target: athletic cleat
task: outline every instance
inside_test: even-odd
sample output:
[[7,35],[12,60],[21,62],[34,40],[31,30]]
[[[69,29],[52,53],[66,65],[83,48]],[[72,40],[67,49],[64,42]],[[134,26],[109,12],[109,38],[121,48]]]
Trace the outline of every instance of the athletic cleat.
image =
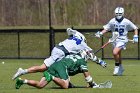
[[121,76],[123,74],[124,70],[122,66],[121,65],[119,66],[115,66],[113,74],[115,76]]
[[12,80],[16,80],[15,79],[23,74],[22,71],[23,73],[23,69],[21,68],[19,68],[16,73],[12,78]]
[[124,70],[124,69],[121,64],[119,67],[119,70],[118,75],[121,76],[123,74]]
[[22,86],[21,85],[25,84],[22,82],[25,81],[20,78],[19,77],[16,81],[15,88],[18,89]]
[[114,76],[118,76],[119,74],[119,69],[120,67],[119,66],[115,66],[113,74]]
[[115,66],[114,70],[113,75],[118,75],[119,70],[119,66]]

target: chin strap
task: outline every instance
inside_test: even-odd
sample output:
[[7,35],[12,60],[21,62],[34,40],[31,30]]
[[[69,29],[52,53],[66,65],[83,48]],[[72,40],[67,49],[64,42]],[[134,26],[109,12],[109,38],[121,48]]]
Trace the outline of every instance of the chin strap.
[[118,20],[119,24],[124,18],[123,16],[121,19],[114,18],[116,19],[117,22]]

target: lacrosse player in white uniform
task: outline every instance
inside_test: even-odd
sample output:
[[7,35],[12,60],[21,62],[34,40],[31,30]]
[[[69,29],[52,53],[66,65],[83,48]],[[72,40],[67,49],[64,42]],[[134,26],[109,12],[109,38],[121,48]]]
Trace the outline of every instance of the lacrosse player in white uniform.
[[91,48],[87,46],[86,41],[86,39],[83,34],[82,34],[76,30],[70,29],[72,28],[67,28],[67,30],[66,30],[69,36],[69,38],[64,40],[65,41],[60,42],[57,46],[54,47],[51,53],[51,56],[50,57],[45,59],[43,64],[40,66],[33,66],[27,69],[25,69],[19,68],[15,75],[14,75],[12,79],[14,80],[15,79],[19,76],[25,74],[29,73],[42,72],[45,70],[49,69],[47,68],[49,67],[55,62],[59,61],[66,56],[72,54],[76,54],[78,53],[82,50],[87,50],[87,52],[91,52],[90,55],[91,53],[91,57],[90,59],[102,66],[105,67],[106,67],[106,63],[102,60],[98,59],[94,54],[93,52],[92,54],[92,50]]
[[122,65],[121,54],[121,50],[126,49],[126,45],[128,41],[128,39],[127,35],[128,31],[134,30],[133,42],[138,42],[138,27],[134,25],[131,21],[125,18],[124,17],[124,8],[120,7],[117,7],[114,12],[115,12],[115,18],[112,18],[109,22],[109,23],[103,26],[104,29],[100,32],[99,30],[96,34],[95,32],[95,36],[100,38],[103,34],[109,31],[115,32],[113,31],[115,31],[119,33],[119,37],[117,38],[115,42],[113,42],[113,54],[115,61],[115,65],[113,74],[116,75],[122,75],[122,74],[124,70],[123,66]]

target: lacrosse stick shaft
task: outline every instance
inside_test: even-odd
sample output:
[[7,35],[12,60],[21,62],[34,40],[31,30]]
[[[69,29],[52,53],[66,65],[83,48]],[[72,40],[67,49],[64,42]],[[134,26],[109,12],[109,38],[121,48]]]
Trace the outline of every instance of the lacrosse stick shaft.
[[133,42],[134,42],[134,40],[128,39],[128,41]]
[[108,40],[108,42],[104,44],[101,48],[94,52],[94,54],[95,54],[101,50],[109,44],[110,42]]
[[101,48],[94,52],[94,54],[95,54],[101,50],[105,47],[110,43],[115,41],[119,36],[119,33],[118,32],[114,32],[112,38],[110,38],[108,42],[104,44]]

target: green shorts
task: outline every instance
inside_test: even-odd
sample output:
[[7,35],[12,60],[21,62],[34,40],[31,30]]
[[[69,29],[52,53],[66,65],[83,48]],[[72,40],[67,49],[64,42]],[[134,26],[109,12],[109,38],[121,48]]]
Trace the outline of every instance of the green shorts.
[[51,65],[47,71],[48,73],[56,77],[66,80],[69,78],[67,71],[67,67],[62,64],[64,63],[60,62],[55,62],[55,63]]

